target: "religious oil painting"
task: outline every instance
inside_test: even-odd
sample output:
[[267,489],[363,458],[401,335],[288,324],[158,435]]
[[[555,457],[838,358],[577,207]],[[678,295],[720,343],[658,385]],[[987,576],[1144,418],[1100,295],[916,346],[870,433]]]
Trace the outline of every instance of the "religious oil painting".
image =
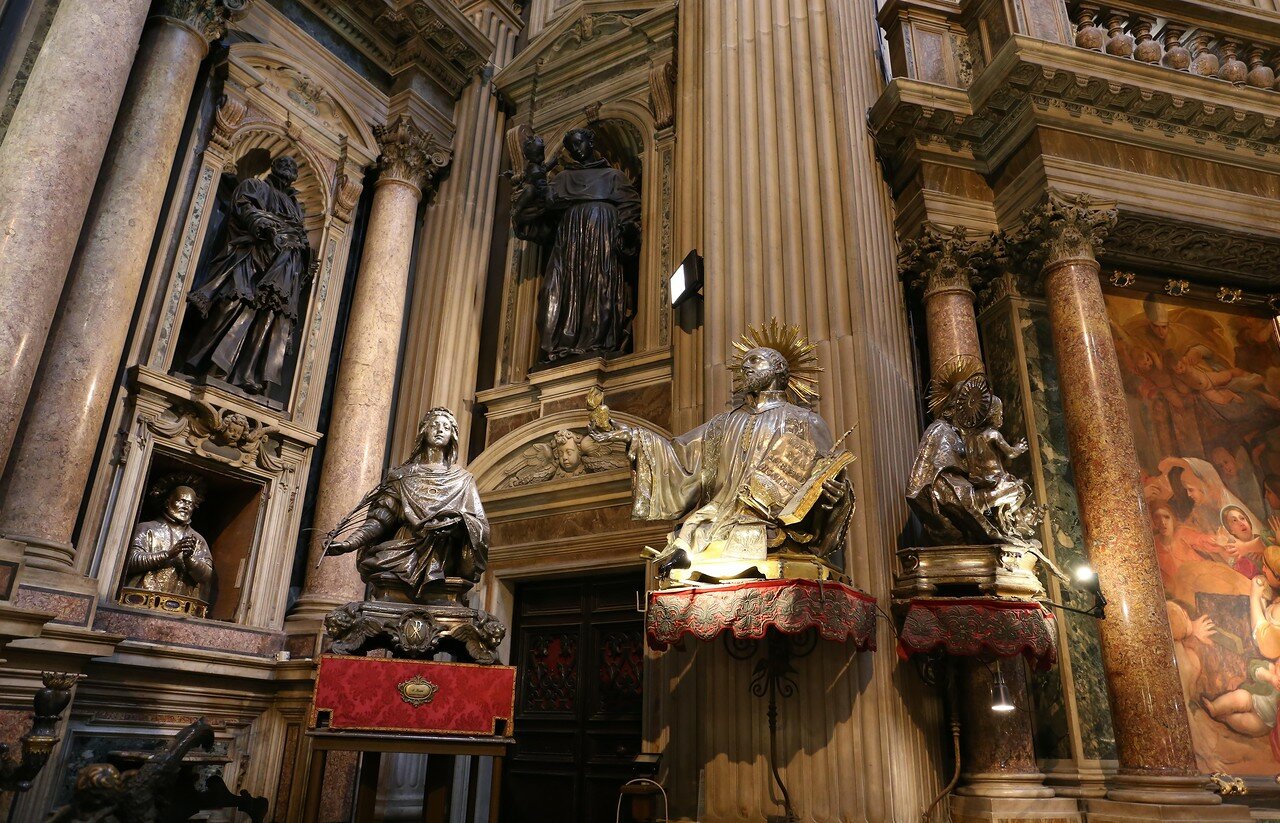
[[1273,776],[1280,773],[1280,731],[1276,711],[1280,698],[1280,348],[1275,320],[1257,310],[1128,291],[1108,294],[1106,300],[1120,361],[1172,631],[1179,674],[1186,698],[1197,759],[1204,772],[1222,771],[1239,776]]

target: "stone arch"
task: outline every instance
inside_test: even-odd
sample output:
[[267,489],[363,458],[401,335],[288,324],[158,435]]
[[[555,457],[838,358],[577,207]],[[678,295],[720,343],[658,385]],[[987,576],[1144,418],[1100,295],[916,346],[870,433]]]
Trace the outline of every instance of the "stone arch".
[[284,129],[272,124],[258,122],[244,127],[232,136],[230,150],[224,172],[233,173],[239,181],[251,176],[262,177],[268,172],[270,160],[281,154],[293,155],[299,164],[299,173],[294,185],[306,213],[309,230],[318,227],[332,206],[333,188],[326,181],[325,166],[312,148],[286,134]]

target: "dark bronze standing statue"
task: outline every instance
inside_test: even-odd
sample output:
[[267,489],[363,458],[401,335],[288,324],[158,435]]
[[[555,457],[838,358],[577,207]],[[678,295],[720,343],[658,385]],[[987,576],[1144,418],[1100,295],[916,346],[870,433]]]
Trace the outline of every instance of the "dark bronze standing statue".
[[550,246],[539,302],[540,345],[544,362],[554,362],[585,355],[614,353],[625,349],[634,310],[625,277],[624,259],[638,253],[640,237],[640,194],[623,173],[596,154],[593,131],[580,127],[567,133],[563,144],[571,159],[549,180],[546,173],[555,165],[545,163],[535,138],[526,141],[525,150],[528,167],[515,194],[513,221],[517,237]]
[[191,373],[224,381],[254,395],[265,394],[270,386],[284,385],[284,361],[292,346],[304,282],[308,274],[310,251],[304,226],[304,211],[292,186],[298,175],[297,161],[287,156],[275,157],[266,179],[248,178],[236,186],[225,246],[210,265],[209,279],[189,296],[189,302],[204,320],[187,350],[186,369]]

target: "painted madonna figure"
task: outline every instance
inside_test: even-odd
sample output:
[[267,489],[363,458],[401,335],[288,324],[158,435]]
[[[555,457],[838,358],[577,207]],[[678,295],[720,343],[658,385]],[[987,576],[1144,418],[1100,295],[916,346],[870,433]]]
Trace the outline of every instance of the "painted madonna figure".
[[633,469],[633,517],[642,520],[680,520],[662,553],[650,550],[667,585],[710,584],[739,579],[779,578],[842,579],[840,554],[854,507],[854,493],[844,471],[853,458],[832,436],[824,420],[807,407],[817,400],[814,346],[800,337],[798,328],[781,326],[776,320],[735,342],[735,407],[681,437],[671,438],[645,428],[623,426],[611,420],[602,426],[599,415],[592,413],[593,436],[600,440],[627,442]]
[[458,423],[450,410],[436,407],[423,416],[413,452],[406,462],[394,468],[326,538],[325,557],[357,551],[357,568],[369,588],[368,602],[348,604],[325,619],[335,652],[344,654],[388,645],[413,657],[434,653],[441,641],[450,638],[465,646],[468,654],[475,662],[490,663],[506,629],[489,616],[464,605],[465,597],[486,569],[490,531],[473,475],[458,465]]

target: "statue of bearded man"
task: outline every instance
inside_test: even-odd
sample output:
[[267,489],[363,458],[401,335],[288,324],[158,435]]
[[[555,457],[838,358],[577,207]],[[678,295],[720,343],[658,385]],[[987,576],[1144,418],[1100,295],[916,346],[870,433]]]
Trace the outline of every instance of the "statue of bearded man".
[[[821,476],[820,467],[834,455],[842,453],[821,416],[787,399],[789,386],[796,387],[789,358],[775,348],[758,346],[745,350],[735,366],[736,407],[674,439],[640,426],[623,426],[611,420],[607,431],[592,423],[592,436],[598,440],[627,442],[633,469],[633,518],[641,520],[681,520],[669,537],[666,549],[656,557],[661,575],[692,582],[716,582],[730,579],[783,576],[767,571],[764,562],[773,555],[786,554],[814,557],[829,569],[842,546],[854,505],[853,490],[842,468],[814,487],[815,502],[797,522],[787,522],[774,507],[764,504],[751,491],[770,478],[791,471],[797,482]],[[802,341],[800,350],[807,354],[813,347]]]

